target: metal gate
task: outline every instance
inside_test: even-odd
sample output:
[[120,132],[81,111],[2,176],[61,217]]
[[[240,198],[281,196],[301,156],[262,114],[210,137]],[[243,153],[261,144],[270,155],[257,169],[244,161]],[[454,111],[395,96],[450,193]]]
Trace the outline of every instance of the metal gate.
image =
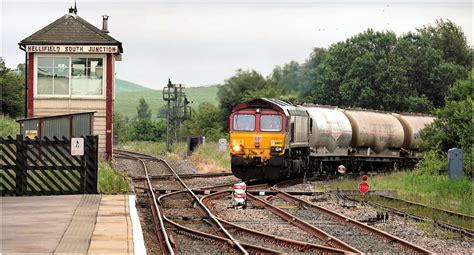
[[11,137],[6,138],[0,137],[1,156],[0,161],[0,191],[2,196],[45,195],[86,194],[97,194],[98,158],[98,136],[87,136],[84,140],[84,156],[72,156],[70,152],[70,140],[64,137],[59,140],[56,136],[49,140],[46,136],[42,139],[37,138],[33,139],[18,134],[16,139]]

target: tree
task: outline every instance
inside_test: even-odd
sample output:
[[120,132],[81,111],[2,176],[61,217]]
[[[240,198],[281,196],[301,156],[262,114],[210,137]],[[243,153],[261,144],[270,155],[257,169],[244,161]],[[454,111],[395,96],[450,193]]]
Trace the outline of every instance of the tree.
[[282,90],[289,91],[300,91],[303,83],[304,78],[303,67],[299,63],[295,61],[291,61],[290,63],[284,65],[283,68],[279,66],[275,67],[271,76],[270,75],[270,80],[276,85],[274,86]]
[[139,101],[139,105],[137,108],[137,118],[140,120],[151,120],[151,111],[148,104],[144,98],[143,96]]
[[437,118],[431,126],[427,128],[422,132],[422,136],[425,148],[434,151],[433,153],[445,153],[450,149],[456,147],[465,150],[465,171],[468,175],[472,175],[474,166],[472,165],[473,155],[474,134],[472,128],[474,127],[473,108],[473,96],[474,86],[472,80],[474,71],[472,71],[470,76],[467,80],[458,81],[450,87],[448,93],[445,98],[445,106],[436,110],[435,114]]
[[306,100],[321,104],[326,104],[349,107],[359,107],[390,111],[415,111],[428,112],[434,107],[441,107],[444,103],[444,97],[449,86],[459,79],[466,78],[467,71],[463,66],[453,63],[445,62],[442,57],[441,52],[433,47],[428,37],[415,33],[410,33],[398,38],[393,31],[377,32],[370,29],[344,41],[331,46],[316,69],[313,80],[305,90]]
[[138,119],[132,122],[132,127],[130,133],[130,139],[137,141],[159,141],[163,139],[166,135],[166,122],[163,120],[154,121],[149,119]]
[[206,102],[199,104],[197,111],[193,112],[193,119],[184,121],[181,127],[180,133],[182,137],[190,135],[201,135],[206,137],[206,140],[212,141],[216,141],[221,138],[225,136],[223,127],[221,123],[221,117],[219,108],[213,104]]
[[128,139],[128,118],[124,118],[124,117],[121,113],[117,112],[114,112],[113,115],[113,127],[114,135],[118,135],[119,141],[127,141]]
[[[313,88],[317,88],[321,86],[318,85],[319,80],[319,76],[318,69],[321,63],[323,63],[327,53],[327,49],[323,48],[314,48],[310,55],[310,56],[302,66],[303,79],[298,92],[300,98],[305,98],[312,92]],[[302,100],[297,100],[300,101]]]
[[25,103],[24,98],[25,93],[24,88],[24,78],[18,74],[5,67],[5,64],[3,58],[0,58],[0,76],[1,108],[1,114],[7,116],[15,117],[22,116],[24,112]]
[[233,106],[243,101],[244,98],[252,93],[252,91],[259,90],[263,89],[267,84],[267,82],[261,74],[254,70],[248,70],[244,71],[238,68],[235,75],[226,80],[225,81],[224,85],[220,86],[218,90],[217,96],[218,96],[221,109],[221,116],[223,116],[222,122],[221,122],[224,127],[228,127],[227,119]]
[[467,68],[471,66],[470,50],[468,45],[467,40],[461,27],[456,25],[455,23],[449,20],[445,21],[441,19],[437,20],[435,26],[429,25],[425,26],[417,31],[423,36],[429,39],[433,48],[441,51],[443,59],[448,63],[457,64],[463,66]]
[[25,63],[21,63],[17,65],[17,70],[22,77],[25,77],[26,72],[25,65],[26,67]]

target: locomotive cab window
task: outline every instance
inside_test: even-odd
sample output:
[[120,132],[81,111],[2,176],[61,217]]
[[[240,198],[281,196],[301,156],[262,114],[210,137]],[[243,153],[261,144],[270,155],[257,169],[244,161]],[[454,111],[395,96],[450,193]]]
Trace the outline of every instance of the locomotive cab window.
[[278,115],[262,115],[260,118],[260,127],[261,131],[281,131],[282,129],[282,116]]
[[238,131],[254,131],[255,129],[255,119],[256,121],[255,115],[247,114],[235,114],[233,118],[233,125],[232,123],[233,130]]

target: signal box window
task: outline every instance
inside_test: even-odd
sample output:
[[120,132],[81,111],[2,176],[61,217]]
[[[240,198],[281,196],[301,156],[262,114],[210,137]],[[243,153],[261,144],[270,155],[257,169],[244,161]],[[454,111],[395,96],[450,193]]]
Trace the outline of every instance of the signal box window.
[[36,94],[43,96],[77,96],[84,97],[91,96],[91,97],[104,95],[104,85],[103,68],[104,58],[82,58],[63,56],[45,57],[37,57]]
[[44,95],[69,95],[69,58],[65,57],[38,57],[37,78],[37,94]]
[[102,95],[103,73],[103,69],[102,58],[72,58],[72,70],[71,77],[72,91],[72,95]]
[[263,131],[281,131],[282,129],[282,117],[279,115],[262,115],[260,118],[260,129]]
[[247,114],[235,114],[233,118],[233,124],[232,126],[234,131],[254,131],[255,129],[255,115]]

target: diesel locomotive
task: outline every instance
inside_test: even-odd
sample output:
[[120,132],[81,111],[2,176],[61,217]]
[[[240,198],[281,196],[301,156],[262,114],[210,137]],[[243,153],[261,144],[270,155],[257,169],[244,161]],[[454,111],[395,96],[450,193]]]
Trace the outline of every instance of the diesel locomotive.
[[289,176],[318,173],[323,174],[334,174],[337,170],[338,166],[343,165],[348,172],[355,173],[413,166],[422,155],[420,148],[421,141],[420,132],[424,127],[432,123],[435,118],[425,115],[401,114],[382,112],[360,109],[343,109],[336,107],[313,105],[297,105],[277,99],[259,98],[246,102],[240,103],[233,108],[229,118],[230,137],[231,169],[234,175],[243,180],[259,179],[266,180],[278,180]]

